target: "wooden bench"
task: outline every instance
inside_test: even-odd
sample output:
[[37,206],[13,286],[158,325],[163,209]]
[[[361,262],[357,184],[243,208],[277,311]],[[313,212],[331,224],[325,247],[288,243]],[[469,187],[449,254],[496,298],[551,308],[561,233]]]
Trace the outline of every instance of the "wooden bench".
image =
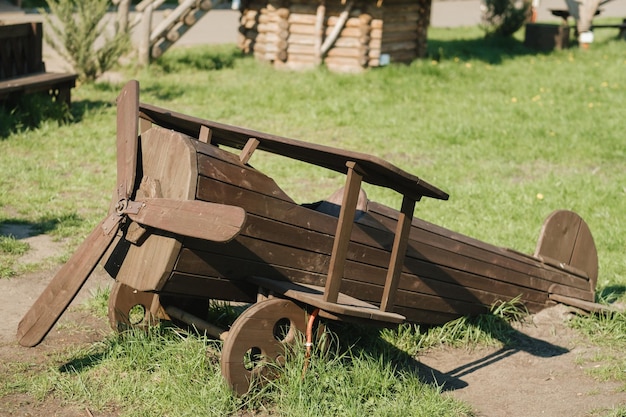
[[75,85],[77,74],[45,72],[45,64],[42,59],[42,49],[43,31],[41,22],[23,22],[15,23],[0,24],[0,101],[4,101],[21,95],[42,92],[47,92],[58,102],[64,102],[69,106],[71,102],[71,90]]

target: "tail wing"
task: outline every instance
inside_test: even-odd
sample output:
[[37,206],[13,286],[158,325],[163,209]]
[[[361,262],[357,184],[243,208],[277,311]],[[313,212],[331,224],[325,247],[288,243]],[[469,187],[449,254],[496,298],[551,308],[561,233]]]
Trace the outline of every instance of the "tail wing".
[[534,255],[550,264],[565,265],[585,273],[589,279],[590,291],[594,294],[598,276],[598,257],[594,241],[589,228],[585,221],[576,213],[565,210],[559,210],[550,214],[544,222]]

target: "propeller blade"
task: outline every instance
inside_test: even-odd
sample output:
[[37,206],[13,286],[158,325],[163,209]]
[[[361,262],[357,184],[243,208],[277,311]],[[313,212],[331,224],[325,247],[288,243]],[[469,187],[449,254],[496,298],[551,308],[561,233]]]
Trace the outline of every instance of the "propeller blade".
[[[17,333],[17,337],[21,346],[31,347],[37,345],[42,341],[75,297],[89,276],[105,253],[117,234],[122,217],[115,214],[106,218],[96,227],[64,266],[58,272],[19,323]],[[110,228],[107,234],[104,230],[103,225],[108,221]]]
[[147,198],[132,203],[141,204],[134,213],[129,210],[124,212],[133,220],[138,223],[184,236],[218,242],[228,242],[238,235],[241,230],[246,218],[246,211],[240,207],[194,200],[181,200],[161,198]]
[[[117,99],[117,170],[118,198],[130,198],[135,181],[137,162],[138,145],[139,103],[139,83],[135,80],[131,80],[124,86]],[[118,194],[124,192],[123,196]]]

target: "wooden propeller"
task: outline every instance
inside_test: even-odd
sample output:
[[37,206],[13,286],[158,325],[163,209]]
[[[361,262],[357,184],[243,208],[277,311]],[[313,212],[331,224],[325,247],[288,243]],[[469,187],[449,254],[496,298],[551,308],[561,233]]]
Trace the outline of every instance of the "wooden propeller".
[[114,210],[96,227],[64,266],[58,272],[18,325],[17,337],[20,345],[31,347],[40,343],[45,337],[75,297],[108,249],[127,217],[136,222],[151,227],[184,236],[219,242],[226,242],[234,238],[240,231],[245,221],[246,214],[243,208],[193,200],[179,200],[163,198],[151,198],[131,200],[136,178],[138,145],[139,85],[137,81],[129,81],[118,96],[117,106],[117,187],[114,193]]

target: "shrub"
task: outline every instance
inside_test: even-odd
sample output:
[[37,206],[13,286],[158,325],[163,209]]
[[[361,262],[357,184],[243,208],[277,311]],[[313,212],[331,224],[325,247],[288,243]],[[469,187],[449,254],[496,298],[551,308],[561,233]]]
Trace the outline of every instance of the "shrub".
[[107,23],[106,14],[109,8],[110,0],[49,0],[48,3],[51,13],[57,17],[53,20],[48,12],[42,11],[47,26],[53,34],[46,37],[54,49],[71,63],[80,81],[93,81],[104,72],[112,68],[120,57],[129,49],[130,45],[129,33],[116,27],[113,34],[107,33]]
[[531,4],[529,0],[483,0],[482,24],[481,25],[487,36],[493,36],[508,37],[513,35],[528,19],[531,9]]

